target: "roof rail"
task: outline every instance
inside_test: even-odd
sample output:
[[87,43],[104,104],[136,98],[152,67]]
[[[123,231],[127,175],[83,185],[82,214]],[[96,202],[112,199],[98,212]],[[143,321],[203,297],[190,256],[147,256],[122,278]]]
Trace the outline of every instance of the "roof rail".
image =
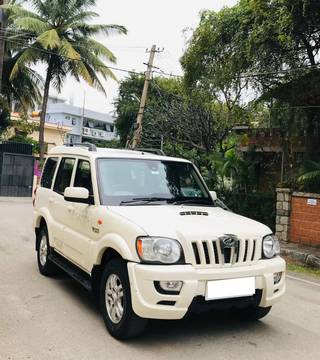
[[69,143],[65,145],[71,147],[77,146],[79,147],[83,146],[81,147],[87,147],[89,151],[91,151],[96,152],[97,150],[96,146],[94,144],[87,142],[83,142],[85,143]]
[[138,151],[150,153],[162,156],[165,156],[165,152],[164,154],[163,150],[155,148],[136,148],[132,150]]

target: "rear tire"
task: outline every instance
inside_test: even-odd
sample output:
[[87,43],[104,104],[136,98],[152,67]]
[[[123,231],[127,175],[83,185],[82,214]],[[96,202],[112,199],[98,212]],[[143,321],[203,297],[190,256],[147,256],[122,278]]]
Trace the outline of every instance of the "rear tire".
[[112,259],[105,267],[102,274],[100,288],[100,307],[105,324],[110,334],[117,339],[122,340],[136,337],[143,332],[147,324],[147,320],[140,317],[134,313],[132,306],[130,285],[128,275],[126,262],[121,259]]
[[55,275],[57,273],[57,269],[56,265],[51,262],[48,258],[48,256],[50,252],[50,247],[48,233],[47,229],[44,225],[39,231],[37,237],[37,259],[39,271],[42,275],[50,277],[51,276]]

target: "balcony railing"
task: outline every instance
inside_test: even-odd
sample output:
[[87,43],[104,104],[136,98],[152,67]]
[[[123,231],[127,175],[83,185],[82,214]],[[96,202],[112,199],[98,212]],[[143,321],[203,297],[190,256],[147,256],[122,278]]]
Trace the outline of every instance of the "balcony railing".
[[108,132],[104,130],[97,129],[85,127],[84,126],[82,131],[83,137],[87,137],[96,139],[101,140],[111,140],[115,138],[116,137],[114,132]]

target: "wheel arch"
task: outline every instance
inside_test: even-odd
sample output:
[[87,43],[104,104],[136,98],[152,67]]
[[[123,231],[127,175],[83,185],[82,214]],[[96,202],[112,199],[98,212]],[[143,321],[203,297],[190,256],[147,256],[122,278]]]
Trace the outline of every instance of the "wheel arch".
[[92,285],[94,293],[95,293],[97,297],[98,295],[102,273],[105,266],[110,260],[115,259],[119,259],[124,260],[121,254],[116,250],[112,247],[105,247],[100,253],[100,259],[99,263],[93,266],[91,273]]

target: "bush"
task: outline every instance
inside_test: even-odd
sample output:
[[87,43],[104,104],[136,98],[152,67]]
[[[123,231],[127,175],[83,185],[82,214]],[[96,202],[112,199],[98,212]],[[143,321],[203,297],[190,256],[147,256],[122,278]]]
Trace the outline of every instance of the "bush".
[[219,193],[219,198],[234,212],[238,214],[242,215],[260,222],[270,227],[274,231],[275,227],[276,213],[276,194],[270,193],[240,193],[228,191],[223,192],[225,193]]

